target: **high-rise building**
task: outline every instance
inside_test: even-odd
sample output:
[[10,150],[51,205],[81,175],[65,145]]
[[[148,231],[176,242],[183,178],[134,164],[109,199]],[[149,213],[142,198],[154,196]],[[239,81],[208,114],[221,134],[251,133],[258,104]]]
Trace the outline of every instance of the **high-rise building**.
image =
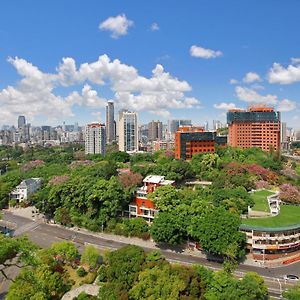
[[106,137],[106,131],[105,126],[104,124],[96,123],[90,123],[92,124],[87,124],[85,127],[85,153],[88,154],[100,154],[104,155],[105,153]]
[[18,119],[18,126],[19,130],[20,128],[24,128],[23,127],[26,123],[26,121],[25,116],[19,116]]
[[116,140],[115,130],[114,111],[114,102],[112,101],[108,101],[106,108],[106,131],[107,143],[110,144]]
[[265,151],[269,151],[270,149],[279,150],[280,148],[280,113],[273,110],[273,108],[262,106],[256,107],[252,106],[248,110],[234,109],[230,110],[227,114],[227,120],[229,132],[229,145],[235,147],[247,148],[252,147],[258,147]]
[[213,120],[213,130],[216,131],[221,128],[223,127],[222,123],[218,120]]
[[138,128],[137,115],[135,112],[131,112],[126,110],[123,110],[119,112],[119,125],[118,123],[119,131],[118,129],[119,137],[119,150],[125,152],[131,152],[138,151]]
[[43,141],[50,140],[51,136],[51,126],[42,126],[41,129],[41,138]]
[[178,130],[175,135],[175,159],[182,159],[187,160],[191,159],[194,154],[199,153],[206,153],[215,152],[216,145],[226,146],[227,142],[227,136],[217,136],[216,132],[209,132],[204,130],[204,127],[185,126],[181,126]]
[[163,132],[163,126],[162,122],[158,121],[154,121],[152,120],[148,125],[148,141],[153,141],[162,140]]
[[286,122],[282,122],[281,125],[281,141],[282,143],[287,142],[287,126]]
[[191,126],[192,124],[191,120],[185,119],[179,119],[177,120],[173,120],[169,121],[169,128],[170,126],[169,130],[172,136],[173,135],[174,135],[178,129],[180,125],[181,126]]

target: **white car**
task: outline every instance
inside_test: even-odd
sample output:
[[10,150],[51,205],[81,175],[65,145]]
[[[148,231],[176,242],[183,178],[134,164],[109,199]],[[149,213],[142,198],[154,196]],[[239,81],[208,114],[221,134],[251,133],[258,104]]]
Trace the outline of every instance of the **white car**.
[[297,281],[299,281],[299,277],[295,275],[289,274],[288,275],[284,275],[284,280],[296,282]]

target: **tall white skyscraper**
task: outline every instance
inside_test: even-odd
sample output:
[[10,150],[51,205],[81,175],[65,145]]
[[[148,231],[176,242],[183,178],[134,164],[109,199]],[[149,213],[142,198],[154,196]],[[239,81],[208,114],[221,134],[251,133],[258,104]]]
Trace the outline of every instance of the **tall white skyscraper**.
[[139,151],[138,150],[138,128],[137,115],[135,112],[125,111],[127,110],[123,110],[119,112],[119,122],[118,126],[119,140],[119,150],[125,152]]
[[106,131],[105,126],[104,124],[96,123],[90,123],[92,124],[87,124],[85,127],[85,154],[100,154],[104,155],[105,153],[106,137]]
[[107,143],[110,144],[116,140],[115,131],[114,111],[114,102],[112,101],[108,101],[106,108],[106,131]]

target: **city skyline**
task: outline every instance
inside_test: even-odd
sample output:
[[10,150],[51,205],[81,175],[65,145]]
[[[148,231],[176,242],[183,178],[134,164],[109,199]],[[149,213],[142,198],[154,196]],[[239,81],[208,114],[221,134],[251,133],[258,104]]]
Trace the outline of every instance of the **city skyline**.
[[[192,1],[189,5],[172,3],[172,15],[168,10],[170,2],[154,2],[143,4],[133,1],[128,5],[115,0],[110,5],[91,0],[86,7],[80,0],[76,3],[55,1],[41,4],[36,1],[21,3],[14,1],[1,4],[1,11],[15,11],[14,15],[2,14],[0,21],[0,40],[2,40],[0,56],[0,125],[14,124],[18,115],[25,115],[29,123],[35,125],[71,123],[79,122],[81,125],[95,121],[105,122],[105,107],[108,100],[115,100],[115,110],[128,109],[139,114],[140,124],[146,124],[152,120],[189,119],[196,125],[219,120],[225,123],[227,109],[235,107],[246,108],[251,104],[266,104],[282,112],[282,120],[295,129],[300,128],[299,95],[300,69],[300,42],[297,33],[300,23],[297,13],[300,4],[295,1],[283,4],[269,0],[262,3],[258,1],[246,1],[242,3],[215,1]],[[278,15],[289,17],[279,24]],[[177,22],[182,19],[190,22]]]

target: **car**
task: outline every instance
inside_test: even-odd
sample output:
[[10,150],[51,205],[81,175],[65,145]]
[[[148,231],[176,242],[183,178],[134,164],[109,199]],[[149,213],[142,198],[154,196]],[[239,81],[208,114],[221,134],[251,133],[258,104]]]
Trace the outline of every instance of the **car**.
[[299,281],[299,277],[295,275],[289,274],[287,276],[286,274],[283,278],[288,281]]

